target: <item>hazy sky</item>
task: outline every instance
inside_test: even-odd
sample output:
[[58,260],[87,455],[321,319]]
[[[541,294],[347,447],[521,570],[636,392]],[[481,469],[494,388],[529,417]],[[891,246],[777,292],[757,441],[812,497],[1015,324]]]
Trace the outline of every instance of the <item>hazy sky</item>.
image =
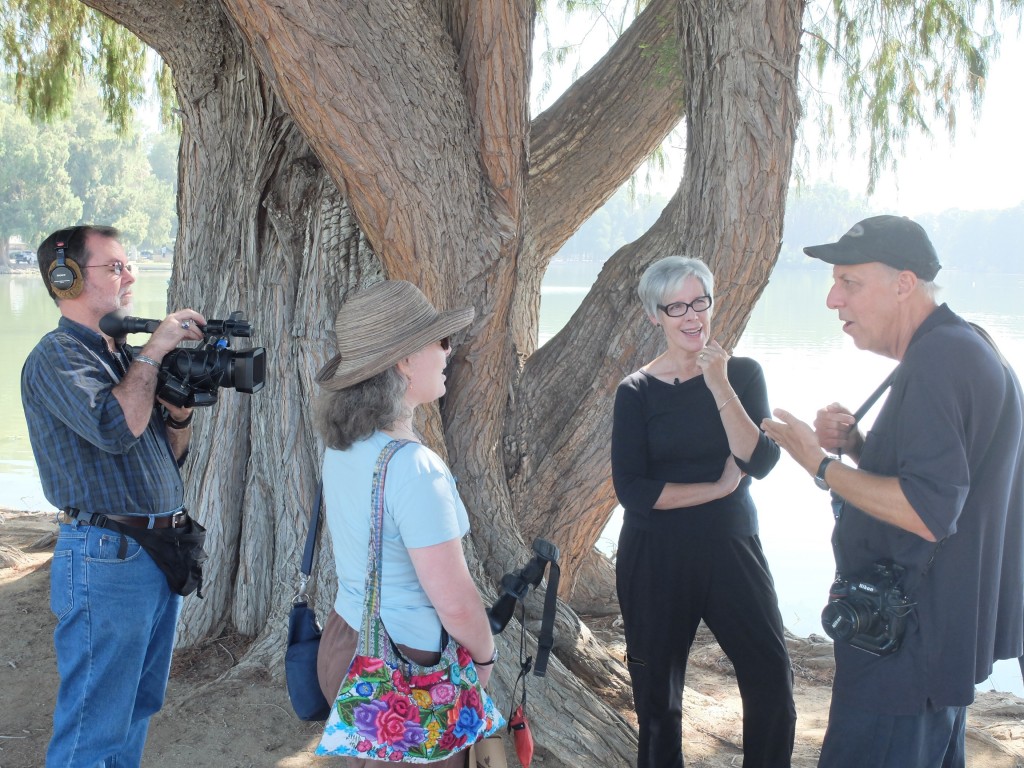
[[[1024,44],[1017,32],[1016,20],[1003,25],[1000,56],[991,66],[980,120],[975,123],[967,100],[958,110],[958,127],[955,142],[951,143],[944,132],[929,139],[912,135],[896,176],[888,172],[880,180],[870,204],[873,209],[910,215],[951,209],[1012,208],[1024,202],[1024,88]],[[838,161],[829,165],[814,165],[807,169],[807,182],[827,181],[850,189],[854,195],[862,196],[866,188],[866,162],[850,158],[849,150],[840,149]],[[597,60],[606,48],[603,26],[575,20],[568,25],[563,21],[552,21],[552,37],[573,35],[573,42],[579,42],[581,29],[590,31],[580,58],[584,67]],[[654,191],[670,196],[677,187],[682,162],[680,152],[664,178],[654,182]],[[538,111],[552,102],[571,80],[566,72],[552,76],[556,84],[543,100],[535,99],[534,108]],[[538,63],[534,75],[535,85],[543,76]]]

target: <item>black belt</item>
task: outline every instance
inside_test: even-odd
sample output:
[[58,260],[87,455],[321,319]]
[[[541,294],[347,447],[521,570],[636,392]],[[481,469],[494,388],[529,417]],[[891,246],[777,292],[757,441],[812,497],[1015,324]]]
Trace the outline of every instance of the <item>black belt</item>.
[[[93,514],[85,512],[72,508],[67,508],[58,513],[58,523],[70,523],[75,520],[80,524],[107,527],[105,524],[107,520],[130,527],[148,529],[150,518],[146,516],[136,516]],[[174,514],[153,518],[153,528],[158,529],[183,527],[187,520],[187,511],[183,510]]]

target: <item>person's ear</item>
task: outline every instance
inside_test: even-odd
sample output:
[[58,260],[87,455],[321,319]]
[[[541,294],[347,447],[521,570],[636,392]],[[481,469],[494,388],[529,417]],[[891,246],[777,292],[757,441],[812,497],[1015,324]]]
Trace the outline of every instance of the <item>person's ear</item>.
[[918,284],[919,280],[918,276],[913,272],[909,270],[902,270],[897,276],[897,296],[900,301],[911,295]]

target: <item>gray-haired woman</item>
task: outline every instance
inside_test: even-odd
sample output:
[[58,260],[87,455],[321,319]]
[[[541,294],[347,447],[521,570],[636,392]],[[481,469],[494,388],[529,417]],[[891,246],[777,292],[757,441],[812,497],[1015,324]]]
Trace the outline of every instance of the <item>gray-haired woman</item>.
[[640,279],[639,294],[651,323],[663,329],[667,350],[620,383],[615,398],[612,444],[613,482],[625,512],[616,562],[617,585],[639,727],[638,768],[682,768],[681,737],[682,699],[688,653],[700,621],[704,621],[734,665],[743,704],[744,768],[789,768],[793,748],[796,716],[792,693],[792,674],[775,590],[758,536],[756,509],[749,493],[750,477],[763,478],[779,460],[780,448],[757,427],[770,413],[762,370],[752,359],[732,357],[710,336],[714,286],[712,273],[699,261],[674,255],[652,264]]
[[[322,471],[327,522],[331,533],[338,579],[338,596],[326,622],[318,656],[318,672],[324,696],[332,702],[356,650],[363,608],[374,466],[383,448],[394,439],[411,440],[392,457],[385,481],[381,615],[388,632],[406,657],[422,665],[435,665],[440,658],[442,626],[472,654],[482,686],[488,682],[496,652],[485,609],[468,569],[460,542],[469,529],[468,518],[451,472],[439,456],[422,444],[413,427],[414,410],[445,395],[445,367],[451,350],[449,336],[472,322],[473,308],[438,312],[415,286],[405,281],[384,281],[347,298],[336,319],[337,354],[316,376],[322,390],[315,407],[315,423],[327,446]],[[466,765],[466,750],[436,765],[453,767]],[[347,766],[372,765],[369,761],[342,757]]]

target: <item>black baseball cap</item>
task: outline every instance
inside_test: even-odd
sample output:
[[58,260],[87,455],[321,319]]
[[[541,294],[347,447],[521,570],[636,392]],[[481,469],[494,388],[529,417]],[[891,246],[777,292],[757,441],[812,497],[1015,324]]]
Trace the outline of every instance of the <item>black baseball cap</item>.
[[856,224],[836,242],[805,247],[804,252],[810,256],[835,265],[849,265],[873,262],[879,262],[900,270],[910,270],[924,281],[933,281],[941,267],[934,248],[923,228],[909,218],[891,215],[881,215],[864,219]]

